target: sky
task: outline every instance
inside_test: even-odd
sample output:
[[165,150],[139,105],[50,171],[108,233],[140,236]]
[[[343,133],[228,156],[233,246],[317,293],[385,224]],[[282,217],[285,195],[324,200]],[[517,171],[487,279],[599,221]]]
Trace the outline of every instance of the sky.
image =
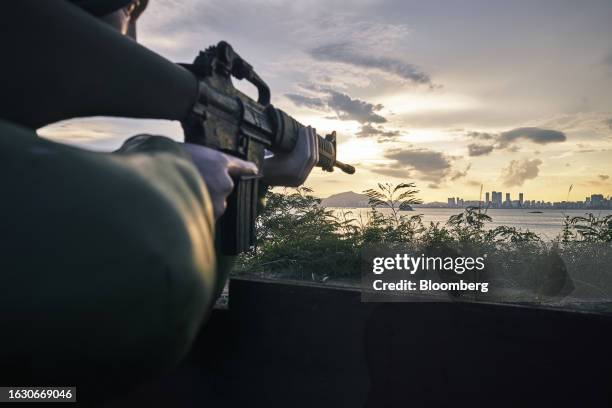
[[[338,136],[338,158],[357,167],[356,175],[314,170],[306,183],[321,197],[344,191],[360,192],[381,182],[416,182],[423,201],[445,201],[449,195],[478,200],[480,190],[509,192],[515,200],[521,191],[527,199],[554,201],[581,200],[593,193],[612,194],[612,42],[612,1],[492,1],[427,1],[244,0],[220,1],[195,0],[153,0],[139,21],[139,42],[175,62],[190,62],[199,50],[225,39],[253,66],[272,89],[272,103],[324,135],[336,129]],[[40,130],[41,135],[95,150],[111,150],[134,133],[162,134],[181,140],[180,124],[173,122],[108,118],[87,118],[59,123]],[[254,91],[242,83],[238,87],[253,96]]]

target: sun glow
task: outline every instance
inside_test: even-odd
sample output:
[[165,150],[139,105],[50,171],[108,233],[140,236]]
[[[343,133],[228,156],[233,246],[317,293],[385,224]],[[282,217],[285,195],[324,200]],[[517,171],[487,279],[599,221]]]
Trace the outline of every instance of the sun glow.
[[476,108],[481,104],[475,99],[465,95],[439,92],[435,91],[426,91],[428,92],[410,93],[405,92],[392,95],[388,95],[378,101],[383,104],[388,111],[394,114],[415,113],[421,112],[442,111],[446,112],[468,110]]
[[375,140],[369,139],[353,138],[340,144],[338,150],[338,160],[354,163],[367,163],[378,160],[383,156],[383,148],[379,142],[378,144]]

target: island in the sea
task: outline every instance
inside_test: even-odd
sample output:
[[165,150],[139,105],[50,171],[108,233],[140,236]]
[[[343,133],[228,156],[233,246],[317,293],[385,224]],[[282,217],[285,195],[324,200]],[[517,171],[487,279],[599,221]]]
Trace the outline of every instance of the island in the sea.
[[323,198],[321,202],[321,206],[325,207],[348,208],[365,208],[369,207],[368,202],[368,197],[364,194],[354,193],[356,192],[351,191],[334,194],[326,198]]
[[[334,194],[321,200],[321,207],[342,208],[370,208],[368,195],[356,193],[351,191]],[[406,204],[400,205],[400,210],[405,211],[412,211],[413,209],[410,205]]]

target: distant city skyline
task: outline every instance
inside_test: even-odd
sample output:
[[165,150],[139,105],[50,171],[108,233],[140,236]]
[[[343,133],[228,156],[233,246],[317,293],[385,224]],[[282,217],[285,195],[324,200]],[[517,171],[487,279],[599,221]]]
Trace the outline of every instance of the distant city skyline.
[[[519,192],[517,200],[513,200],[510,192],[505,192],[505,199],[502,200],[503,192],[496,191],[484,192],[484,199],[471,200],[467,200],[460,197],[448,197],[446,206],[450,208],[462,208],[470,206],[485,206],[489,208],[529,208],[536,209],[555,208],[578,209],[608,209],[612,208],[612,199],[608,196],[598,193],[591,194],[580,201],[565,200],[561,201],[548,201],[544,199],[525,199],[524,192]],[[426,203],[425,206],[432,205],[438,206],[437,203]]]

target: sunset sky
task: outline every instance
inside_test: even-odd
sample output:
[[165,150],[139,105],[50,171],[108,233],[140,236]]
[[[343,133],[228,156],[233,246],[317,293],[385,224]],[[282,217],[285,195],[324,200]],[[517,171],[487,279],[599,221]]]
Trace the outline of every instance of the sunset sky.
[[[416,181],[424,201],[445,201],[449,195],[477,200],[481,183],[486,191],[525,192],[525,199],[566,200],[569,185],[574,184],[569,200],[582,200],[591,193],[612,194],[612,1],[391,1],[260,1],[248,0],[218,1],[173,1],[153,0],[139,22],[139,42],[174,61],[190,62],[198,50],[222,40],[230,42],[270,85],[273,104],[316,128],[321,135],[336,129],[339,136],[339,158],[358,167],[355,175],[314,171],[307,183],[320,197],[348,190],[359,192],[381,181]],[[146,132],[182,138],[179,123],[105,118],[93,118],[65,122],[45,128],[40,133],[51,138],[98,150],[111,150],[132,134]]]

